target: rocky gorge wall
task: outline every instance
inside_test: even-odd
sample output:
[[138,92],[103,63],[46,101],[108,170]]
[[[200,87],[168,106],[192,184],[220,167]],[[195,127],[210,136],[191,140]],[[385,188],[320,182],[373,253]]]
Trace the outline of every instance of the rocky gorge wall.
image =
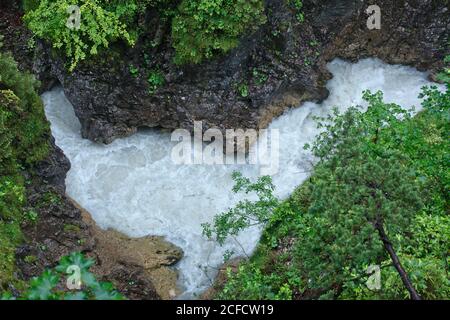
[[[60,148],[55,145],[53,137],[49,134],[49,152],[47,157],[31,168],[22,169],[22,174],[26,180],[31,182],[26,185],[26,207],[36,213],[36,220],[22,223],[21,227],[24,240],[16,249],[16,264],[15,277],[20,280],[27,280],[40,275],[47,268],[51,268],[57,265],[60,258],[73,252],[81,252],[95,259],[96,263],[92,268],[93,273],[102,281],[110,281],[126,297],[132,299],[169,299],[178,294],[176,272],[169,267],[181,259],[183,251],[159,237],[145,237],[137,239],[131,239],[117,232],[99,229],[88,213],[65,194],[65,180],[71,164]],[[0,36],[3,36],[3,46],[0,50],[12,53],[22,71],[31,71],[33,56],[33,51],[27,44],[30,34],[21,22],[21,12],[16,2],[1,2],[0,7]],[[17,288],[10,284],[6,289],[14,295],[21,295]]]
[[[203,128],[264,128],[287,108],[295,107],[305,100],[321,101],[329,94],[324,86],[330,75],[324,66],[336,56],[354,61],[366,57],[377,57],[388,63],[399,63],[413,66],[420,70],[430,70],[432,74],[441,68],[447,47],[450,14],[447,1],[437,0],[407,1],[380,0],[375,2],[381,9],[381,30],[368,30],[366,23],[369,16],[365,11],[374,1],[340,0],[314,0],[304,1],[305,22],[299,22],[294,11],[282,0],[266,0],[267,23],[254,33],[244,38],[238,47],[226,55],[198,65],[177,66],[173,62],[174,51],[171,46],[169,26],[149,13],[146,23],[152,26],[153,34],[141,38],[133,49],[119,44],[99,56],[80,64],[72,73],[68,72],[63,58],[52,52],[48,45],[41,43],[36,49],[33,70],[48,88],[57,80],[62,84],[66,95],[73,105],[82,125],[82,136],[96,142],[109,143],[115,139],[133,134],[140,127],[184,128],[192,131],[194,121],[203,120]],[[165,85],[149,94],[146,71],[156,68],[164,75]],[[136,76],[130,74],[129,65],[140,67],[139,72]],[[248,87],[248,94],[243,96],[239,89],[240,84]],[[148,46],[153,41],[161,44],[158,46]],[[262,82],[257,76],[262,74],[266,80]]]

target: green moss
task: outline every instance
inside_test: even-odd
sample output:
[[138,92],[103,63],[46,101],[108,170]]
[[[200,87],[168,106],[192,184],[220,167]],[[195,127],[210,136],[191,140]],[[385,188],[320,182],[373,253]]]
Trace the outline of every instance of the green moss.
[[24,207],[26,205],[25,182],[21,174],[23,170],[31,169],[34,164],[47,156],[49,151],[49,125],[44,116],[43,105],[36,91],[38,84],[30,74],[20,73],[15,62],[9,54],[0,53],[0,147],[2,151],[0,155],[0,292],[10,285],[20,287],[20,281],[14,276],[15,266],[15,254],[16,248],[23,240],[21,225],[24,219],[37,218],[33,210],[25,212]]
[[31,264],[35,263],[37,261],[37,257],[34,255],[27,255],[24,259],[25,262]]
[[36,205],[39,208],[45,207],[51,205],[57,205],[62,204],[62,200],[59,194],[56,193],[51,191],[48,191],[41,197]]
[[78,233],[81,231],[80,227],[76,225],[70,224],[65,224],[64,226],[64,230],[65,232]]
[[8,285],[12,284],[14,285],[18,280],[14,277],[15,265],[15,253],[17,245],[23,240],[22,231],[21,233],[20,225],[17,221],[13,221],[7,222],[0,220],[0,242],[1,246],[0,251],[0,292],[7,289]]

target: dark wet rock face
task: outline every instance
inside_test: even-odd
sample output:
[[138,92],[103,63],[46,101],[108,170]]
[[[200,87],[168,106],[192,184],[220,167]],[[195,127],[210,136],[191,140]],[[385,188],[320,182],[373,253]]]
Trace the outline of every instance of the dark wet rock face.
[[20,5],[19,1],[5,0],[0,1],[0,35],[4,36],[2,51],[6,51],[11,52],[18,63],[19,70],[31,71],[33,58],[33,49],[28,46],[28,41],[31,36],[31,32],[22,24],[22,13],[20,10]]
[[448,2],[436,0],[420,0],[412,1],[400,0],[398,1],[376,1],[381,9],[381,30],[368,31],[366,26],[367,16],[366,9],[368,5],[362,4],[356,7],[351,19],[356,22],[344,26],[333,40],[332,45],[325,49],[325,59],[330,59],[336,56],[354,61],[367,57],[377,57],[389,63],[411,65],[422,71],[430,71],[432,76],[442,68],[442,60],[449,51],[448,44],[448,38],[450,26],[450,12]]
[[50,184],[54,186],[62,193],[66,192],[65,191],[65,182],[66,174],[70,169],[71,165],[69,161],[62,151],[55,143],[53,137],[51,137],[51,145],[52,151],[49,156],[37,165],[35,169],[38,176],[42,178],[44,183]]
[[[169,28],[152,16],[147,23],[154,25],[154,33],[140,40],[134,49],[119,45],[106,53],[79,65],[73,73],[68,72],[63,60],[50,53],[47,45],[40,46],[36,53],[35,70],[47,84],[52,77],[60,81],[82,124],[82,136],[97,142],[110,143],[116,138],[133,134],[140,126],[171,128],[185,128],[191,130],[193,121],[204,120],[204,131],[210,127],[227,128],[258,128],[267,126],[270,121],[289,107],[298,105],[304,100],[322,100],[328,95],[324,85],[330,76],[325,67],[326,62],[336,57],[354,60],[369,56],[378,57],[389,63],[409,64],[423,70],[427,69],[433,71],[439,69],[444,55],[450,17],[447,6],[440,0],[400,1],[383,0],[377,1],[382,13],[382,30],[368,30],[366,23],[369,16],[364,12],[373,1],[345,0],[316,0],[304,1],[305,23],[298,22],[294,11],[286,5],[286,1],[267,0],[268,22],[256,32],[242,40],[240,46],[227,55],[199,65],[177,66],[172,63],[173,53],[168,32]],[[150,70],[160,69],[167,83],[150,95],[147,80]],[[165,31],[163,43],[155,48],[148,45],[153,39],[161,39],[161,33]],[[140,67],[137,77],[132,76],[129,70],[130,65]],[[240,93],[240,86],[248,87],[248,95]]]

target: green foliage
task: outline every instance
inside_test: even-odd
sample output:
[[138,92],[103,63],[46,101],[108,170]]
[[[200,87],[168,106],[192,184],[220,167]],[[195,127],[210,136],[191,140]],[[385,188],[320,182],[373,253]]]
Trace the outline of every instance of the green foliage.
[[40,0],[22,0],[22,5],[24,12],[28,12],[37,9],[39,6]]
[[[432,256],[428,256],[424,258],[417,258],[413,256],[402,254],[399,256],[405,269],[409,274],[416,288],[421,294],[422,298],[427,300],[448,299],[450,292],[450,283],[447,274],[447,268],[445,264]],[[397,299],[409,299],[409,295],[401,281],[396,270],[393,266],[387,265],[381,272],[382,289],[379,291],[373,291],[367,288],[365,284],[365,278],[354,281],[348,281],[344,284],[343,291],[340,296],[341,299],[362,299],[360,300],[386,299],[390,300]]]
[[150,94],[154,94],[155,93],[157,89],[165,84],[165,79],[163,74],[158,70],[155,70],[151,71],[148,77],[149,91]]
[[[140,35],[147,35],[149,26],[144,25],[145,17],[150,10],[154,13],[158,14],[161,22],[170,24],[172,43],[175,50],[174,62],[178,64],[193,63],[200,63],[217,55],[226,53],[237,46],[242,36],[252,33],[268,20],[265,14],[265,1],[260,0],[104,0],[23,0],[23,6],[26,12],[25,21],[36,37],[43,39],[49,42],[68,58],[69,69],[73,70],[79,62],[91,56],[96,55],[101,48],[107,48],[115,41],[122,40],[130,45],[134,45]],[[79,29],[68,28],[66,24],[70,15],[67,10],[70,5],[78,5],[81,10],[81,25]],[[304,21],[303,4],[301,0],[287,0],[287,4],[296,12],[296,17],[300,22]],[[150,43],[153,48],[161,44],[161,39],[153,39]],[[262,78],[256,81],[261,84],[266,80]]]
[[[125,299],[114,288],[111,283],[105,282],[98,282],[90,271],[90,267],[94,264],[94,260],[85,257],[80,253],[75,252],[62,258],[57,266],[53,270],[47,269],[41,275],[30,280],[29,289],[18,299],[37,300],[120,300]],[[68,278],[66,283],[70,283],[76,285],[79,280],[80,288],[69,291],[60,289],[66,287],[63,285],[65,276],[73,277],[79,275],[78,281],[75,277],[73,282]],[[5,293],[2,298],[5,299],[15,299],[11,295]]]
[[52,191],[47,191],[39,200],[39,201],[36,206],[39,208],[46,206],[53,205],[58,205],[62,203],[62,199],[61,199],[60,195]]
[[206,223],[202,224],[203,230],[203,234],[210,239],[214,237],[217,242],[222,245],[229,236],[236,236],[241,231],[251,226],[265,223],[269,221],[273,210],[280,202],[273,194],[274,187],[269,176],[260,177],[256,182],[252,183],[249,179],[244,177],[238,172],[234,172],[232,176],[235,182],[233,189],[234,193],[242,192],[246,194],[255,194],[259,199],[255,201],[245,200],[239,201],[237,205],[228,211],[215,216],[213,224]]
[[247,300],[290,300],[292,296],[292,292],[288,285],[280,284],[282,280],[278,278],[278,274],[264,274],[257,268],[253,264],[241,265],[236,272],[232,272],[231,269],[227,269],[227,281],[224,287],[219,294],[217,298],[227,300],[240,299]]
[[25,212],[24,207],[26,203],[24,180],[21,174],[21,170],[30,167],[47,156],[48,152],[49,125],[45,118],[42,102],[36,91],[38,84],[30,74],[20,73],[15,62],[9,54],[0,53],[0,146],[1,150],[0,157],[0,290],[6,286],[17,282],[14,273],[15,253],[16,247],[23,239],[20,225],[22,221],[37,218],[32,211]]
[[264,1],[260,0],[183,0],[178,8],[178,12],[172,22],[172,37],[173,45],[176,51],[175,62],[180,64],[185,63],[199,63],[206,59],[209,59],[218,53],[225,53],[237,46],[242,35],[254,30],[266,21],[266,17],[264,13]]
[[[385,299],[406,299],[409,295],[382,244],[374,227],[374,222],[381,221],[408,275],[421,296],[426,299],[448,299],[450,288],[448,276],[450,227],[448,212],[449,176],[449,85],[446,92],[441,92],[434,87],[424,88],[422,93],[424,111],[413,117],[396,105],[383,102],[381,93],[364,92],[364,97],[370,104],[366,113],[359,108],[351,108],[342,115],[336,111],[326,119],[319,119],[323,132],[310,147],[319,160],[311,177],[293,193],[291,197],[270,210],[270,220],[264,219],[266,227],[257,251],[249,261],[243,262],[237,272],[229,271],[228,280],[217,296],[226,299],[263,299],[275,297],[282,288],[296,298]],[[373,264],[381,265],[381,291],[374,291],[367,289],[367,267]],[[224,219],[216,224],[216,232],[223,236],[231,232],[234,220]],[[247,222],[239,225],[239,231],[248,226]],[[244,214],[251,217],[252,208]]]
[[134,66],[135,65],[130,64],[129,67],[129,71],[131,76],[135,78],[138,76],[139,72],[139,68]]
[[27,220],[33,223],[36,223],[38,219],[38,213],[34,210],[29,210],[25,212],[24,217]]
[[42,102],[36,91],[39,84],[32,75],[25,73],[20,73],[17,68],[17,64],[12,57],[6,54],[0,54],[0,97],[1,113],[0,120],[4,124],[0,130],[5,133],[2,136],[3,143],[7,144],[6,139],[11,139],[11,146],[14,150],[14,156],[18,158],[22,162],[30,164],[43,159],[48,154],[48,147],[49,125],[46,121]]
[[[111,6],[106,6],[104,1],[100,0],[80,0],[76,1],[68,0],[41,0],[38,8],[27,13],[24,18],[28,26],[37,37],[50,41],[53,47],[57,49],[61,49],[70,60],[69,70],[73,70],[80,61],[85,59],[88,55],[96,55],[100,47],[107,48],[111,42],[120,39],[124,39],[129,45],[134,45],[135,41],[127,30],[127,26],[120,20],[129,18],[130,13],[136,12],[137,7],[134,1],[123,2],[121,5]],[[81,15],[80,25],[80,29],[70,28],[65,25],[71,15],[67,11],[69,6],[74,4],[79,6]]]
[[431,255],[441,260],[445,264],[449,264],[450,262],[448,243],[448,239],[450,239],[450,216],[446,215],[442,215],[421,213],[416,216],[412,224],[411,233],[413,236],[402,239],[401,244],[402,246],[401,251],[418,258],[425,258]]
[[296,17],[299,22],[304,22],[304,14],[302,10],[303,8],[303,1],[301,0],[288,0],[289,5],[291,5],[294,9],[296,12]]
[[439,74],[438,77],[439,80],[445,83],[449,83],[450,81],[450,66],[449,68],[450,62],[450,55],[447,55],[445,58],[444,62],[445,62],[447,66],[442,73]]
[[327,293],[333,287],[339,286],[354,273],[363,275],[368,265],[380,263],[384,257],[384,251],[374,226],[377,222],[381,222],[391,237],[406,231],[416,212],[421,209],[420,192],[415,179],[415,172],[408,165],[409,159],[400,152],[389,147],[390,142],[402,139],[401,118],[406,119],[410,116],[397,105],[383,103],[381,93],[372,94],[366,91],[363,96],[370,104],[366,113],[357,108],[351,108],[341,116],[337,111],[318,125],[326,129],[318,137],[312,148],[314,155],[320,159],[315,168],[311,193],[311,203],[304,215],[304,224],[309,227],[299,234],[305,244],[296,252],[301,268],[310,280],[310,287]]
[[249,88],[247,84],[245,83],[243,83],[238,86],[238,91],[241,97],[245,98],[249,96]]
[[256,68],[254,68],[252,72],[252,75],[254,80],[257,85],[261,85],[265,83],[268,79],[268,76],[262,71]]

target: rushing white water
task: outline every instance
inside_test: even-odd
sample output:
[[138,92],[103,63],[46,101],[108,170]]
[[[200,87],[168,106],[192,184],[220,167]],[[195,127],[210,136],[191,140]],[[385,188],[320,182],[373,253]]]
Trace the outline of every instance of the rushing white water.
[[[101,227],[116,229],[130,236],[161,235],[184,250],[185,256],[177,266],[180,271],[180,282],[186,290],[185,297],[199,292],[210,284],[209,279],[215,275],[215,268],[222,263],[225,250],[242,251],[242,247],[248,254],[255,248],[261,232],[255,228],[246,232],[237,238],[240,244],[231,238],[223,248],[207,240],[201,234],[201,223],[212,221],[213,216],[234,205],[240,198],[231,193],[233,182],[230,175],[235,169],[250,177],[257,177],[259,173],[258,166],[216,165],[175,165],[171,159],[171,150],[174,145],[170,140],[170,134],[153,130],[143,130],[131,137],[117,140],[108,146],[95,144],[80,137],[80,125],[71,106],[59,87],[43,95],[46,111],[56,142],[70,159],[72,166],[66,180],[68,194],[90,212]],[[427,81],[427,75],[408,67],[387,65],[376,59],[366,59],[354,64],[334,59],[328,66],[334,77],[327,84],[330,94],[329,98],[321,104],[307,102],[300,107],[288,111],[270,124],[270,129],[280,129],[280,172],[273,177],[278,196],[285,197],[309,175],[305,172],[311,157],[308,151],[303,150],[304,144],[312,141],[318,130],[312,116],[325,116],[334,105],[343,110],[352,105],[362,104],[362,90],[383,90],[386,102],[394,102],[406,108],[413,106],[420,110],[420,102],[417,97],[422,86],[431,84]],[[208,266],[207,273],[200,266]]]

